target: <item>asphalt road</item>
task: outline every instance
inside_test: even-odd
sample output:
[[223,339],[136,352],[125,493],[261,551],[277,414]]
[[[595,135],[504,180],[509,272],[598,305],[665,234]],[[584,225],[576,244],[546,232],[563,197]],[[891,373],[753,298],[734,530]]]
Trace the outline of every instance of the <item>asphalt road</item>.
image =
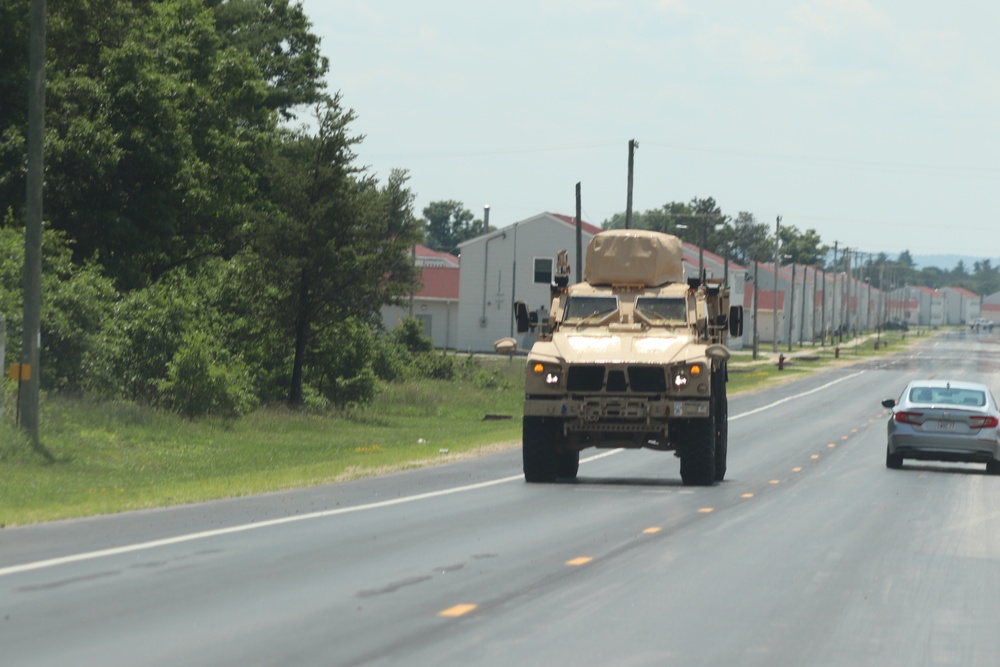
[[1000,348],[996,335],[947,333],[898,358],[839,368],[760,393],[731,397],[729,471],[726,482],[710,488],[683,488],[672,454],[587,450],[577,483],[527,486],[520,477],[520,450],[430,469],[289,493],[0,531],[0,663],[6,666],[47,665],[698,665],[837,666],[996,665],[1000,655],[1000,477],[985,476],[982,465],[908,462],[900,472],[884,468],[885,419],[880,399],[894,396],[914,377],[951,377],[985,381],[1000,395]]

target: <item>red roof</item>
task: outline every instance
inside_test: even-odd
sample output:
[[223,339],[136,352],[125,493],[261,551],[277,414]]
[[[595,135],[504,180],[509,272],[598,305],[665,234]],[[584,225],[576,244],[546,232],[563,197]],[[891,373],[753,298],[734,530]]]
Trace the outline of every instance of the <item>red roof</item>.
[[[699,248],[696,244],[684,242],[683,247],[685,260],[696,266],[699,252]],[[703,258],[707,261],[717,264],[725,264],[726,259],[706,249],[702,253]],[[746,268],[730,259],[729,264],[730,269],[734,271],[742,270]],[[688,260],[689,255],[693,256],[693,260]]]
[[956,286],[951,286],[944,288],[961,295],[967,298],[978,298],[978,295],[964,288]]
[[452,299],[457,300],[459,295],[459,268],[443,267],[432,267],[428,266],[421,269],[421,279],[424,287],[414,295],[421,298],[444,299]]
[[440,251],[436,251],[426,246],[420,244],[416,244],[416,257],[423,259],[438,259],[455,267],[459,267],[459,258],[452,254]]
[[[561,214],[547,213],[551,216],[575,228],[576,222],[575,217],[562,215]],[[581,220],[581,228],[588,233],[594,236],[604,230],[591,224]]]

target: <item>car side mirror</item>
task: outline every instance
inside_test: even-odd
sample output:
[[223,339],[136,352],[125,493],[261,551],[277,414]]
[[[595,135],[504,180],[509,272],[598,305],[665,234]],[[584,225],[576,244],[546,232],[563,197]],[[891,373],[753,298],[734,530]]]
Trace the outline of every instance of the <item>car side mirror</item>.
[[527,306],[524,301],[518,301],[514,303],[514,310],[518,333],[527,333],[531,328],[531,324]]
[[507,337],[494,342],[494,348],[496,353],[504,355],[512,355],[516,353],[517,349],[517,340],[511,337]]
[[895,399],[885,399],[881,401],[881,406],[892,409],[891,408],[895,407],[896,403]]
[[730,335],[734,337],[742,337],[743,333],[743,319],[744,311],[743,306],[736,305],[730,307],[729,320],[728,322]]

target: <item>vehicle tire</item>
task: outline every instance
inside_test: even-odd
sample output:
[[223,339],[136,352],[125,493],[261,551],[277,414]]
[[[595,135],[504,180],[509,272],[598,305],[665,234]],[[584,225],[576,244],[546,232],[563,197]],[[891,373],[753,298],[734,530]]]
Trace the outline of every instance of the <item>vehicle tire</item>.
[[892,469],[901,469],[903,465],[903,459],[902,455],[898,454],[891,454],[887,445],[886,454],[886,467]]
[[986,462],[986,473],[990,475],[1000,475],[1000,461],[994,460]]
[[727,468],[728,436],[728,403],[726,390],[727,378],[727,367],[724,362],[715,374],[712,389],[716,404],[715,427],[715,481],[720,482],[724,480]]
[[557,452],[557,478],[576,479],[578,474],[580,453],[579,450],[569,449],[559,449]]
[[709,397],[709,417],[700,419],[689,419],[683,428],[683,443],[680,450],[681,457],[680,472],[683,484],[687,486],[710,486],[716,481],[716,449],[715,445],[716,427],[714,397]]
[[523,417],[523,432],[522,447],[523,469],[526,482],[531,483],[549,483],[554,482],[558,474],[559,462],[557,458],[557,441],[559,422],[542,417],[527,416]]

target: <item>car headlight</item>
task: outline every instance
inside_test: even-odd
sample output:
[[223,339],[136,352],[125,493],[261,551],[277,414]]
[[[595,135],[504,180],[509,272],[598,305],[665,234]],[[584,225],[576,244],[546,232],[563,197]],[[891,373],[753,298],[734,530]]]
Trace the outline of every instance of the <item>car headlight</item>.
[[675,388],[680,388],[700,378],[704,372],[704,366],[700,363],[695,363],[685,366],[675,367],[672,372],[672,383]]
[[555,388],[560,386],[563,373],[561,366],[539,362],[534,362],[530,364],[530,375],[537,381],[547,387]]

